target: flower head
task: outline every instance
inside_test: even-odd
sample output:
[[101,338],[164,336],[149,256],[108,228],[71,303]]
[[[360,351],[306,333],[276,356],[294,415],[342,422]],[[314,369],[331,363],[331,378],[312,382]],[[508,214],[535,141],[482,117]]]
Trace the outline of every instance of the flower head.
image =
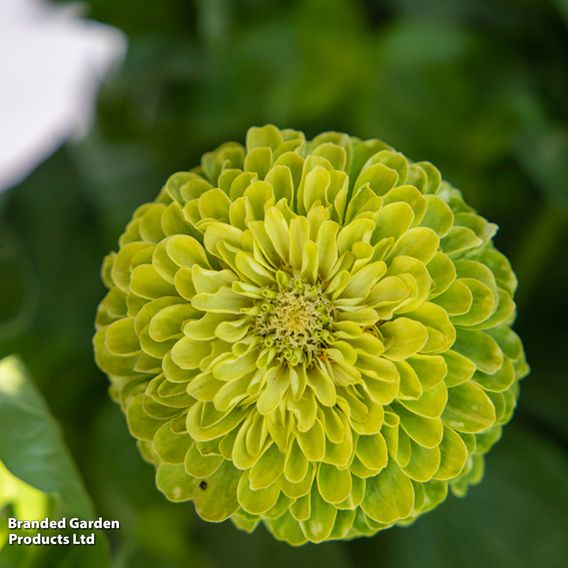
[[120,240],[119,250],[106,258],[103,275],[109,291],[98,310],[95,347],[98,364],[110,376],[112,396],[120,403],[143,455],[157,467],[157,486],[173,501],[193,500],[199,516],[211,521],[231,520],[250,532],[261,520],[276,537],[294,544],[369,535],[397,523],[407,524],[445,499],[449,485],[458,495],[482,476],[484,455],[499,438],[503,424],[510,420],[518,395],[518,380],[528,372],[520,340],[513,331],[515,278],[507,259],[495,249],[491,240],[497,228],[475,213],[430,163],[413,163],[379,140],[364,141],[339,133],[324,133],[308,143],[300,132],[267,126],[248,130],[246,148],[231,142],[203,156],[200,167],[170,177],[155,202],[139,207]]

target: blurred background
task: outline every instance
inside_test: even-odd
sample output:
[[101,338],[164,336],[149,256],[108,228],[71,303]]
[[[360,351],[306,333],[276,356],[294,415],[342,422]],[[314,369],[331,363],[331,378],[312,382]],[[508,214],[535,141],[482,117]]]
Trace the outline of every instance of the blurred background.
[[[108,533],[114,567],[301,567],[319,565],[328,567],[557,568],[568,566],[568,252],[568,2],[564,0],[167,0],[142,4],[137,0],[88,0],[83,3],[84,16],[122,30],[129,44],[126,55],[105,78],[87,134],[61,147],[28,176],[0,194],[0,356],[19,354],[58,422],[98,516],[121,521],[121,531]],[[293,549],[275,541],[261,527],[250,537],[229,524],[207,525],[198,519],[191,504],[169,504],[154,486],[152,468],[139,457],[119,409],[106,396],[107,381],[94,364],[91,343],[96,306],[105,293],[98,274],[103,256],[112,249],[136,206],[153,199],[170,173],[196,166],[202,153],[229,139],[243,141],[247,127],[267,123],[304,130],[309,137],[325,130],[341,130],[360,137],[381,137],[414,160],[431,160],[481,214],[500,226],[495,245],[511,259],[519,279],[517,331],[523,338],[532,373],[523,383],[516,415],[487,460],[485,479],[463,499],[452,498],[409,528],[394,528],[373,538]],[[68,549],[58,548],[43,559],[21,561],[23,566],[63,566]],[[16,56],[1,49],[0,60]],[[42,99],[42,82],[33,85]],[[87,565],[66,560],[68,567]]]

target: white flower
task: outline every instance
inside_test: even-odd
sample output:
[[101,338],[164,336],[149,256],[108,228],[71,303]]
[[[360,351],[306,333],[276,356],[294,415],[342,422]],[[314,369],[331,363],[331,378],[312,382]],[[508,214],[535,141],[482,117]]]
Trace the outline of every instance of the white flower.
[[125,37],[120,30],[78,17],[77,5],[57,7],[43,0],[0,0],[0,192],[25,178],[36,166],[60,146],[65,140],[85,133],[91,121],[98,88],[108,69],[125,55],[126,47]]

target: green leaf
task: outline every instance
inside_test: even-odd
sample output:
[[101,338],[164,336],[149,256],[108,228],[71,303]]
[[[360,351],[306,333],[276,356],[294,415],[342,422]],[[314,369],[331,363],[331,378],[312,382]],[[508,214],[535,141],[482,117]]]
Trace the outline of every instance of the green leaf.
[[[64,443],[59,426],[51,414],[44,400],[28,376],[23,364],[13,355],[0,361],[0,460],[11,474],[17,479],[51,497],[55,500],[56,518],[65,517],[79,517],[87,520],[96,517],[92,502],[83,485],[75,465]],[[103,566],[108,564],[108,551],[106,539],[102,533],[97,533],[97,545],[93,547],[80,547],[81,566]]]

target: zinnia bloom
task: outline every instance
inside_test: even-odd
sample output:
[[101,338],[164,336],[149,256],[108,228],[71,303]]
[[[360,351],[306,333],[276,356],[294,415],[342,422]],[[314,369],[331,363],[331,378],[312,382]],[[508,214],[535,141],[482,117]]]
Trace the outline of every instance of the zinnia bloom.
[[199,516],[213,522],[230,518],[239,527],[251,532],[260,521],[278,538],[294,544],[371,535],[394,524],[407,524],[445,499],[449,485],[457,495],[482,477],[484,455],[500,436],[502,427],[511,417],[519,393],[518,380],[528,372],[520,340],[513,330],[515,277],[507,260],[491,243],[497,227],[476,214],[430,162],[413,163],[380,140],[363,140],[330,131],[307,142],[301,132],[267,126],[248,130],[246,147],[230,142],[203,156],[200,167],[170,177],[155,202],[140,206],[120,239],[118,251],[107,256],[102,274],[109,291],[98,310],[95,347],[98,364],[110,377],[112,397],[120,404],[144,457],[155,465],[157,485],[171,501],[193,500]]

